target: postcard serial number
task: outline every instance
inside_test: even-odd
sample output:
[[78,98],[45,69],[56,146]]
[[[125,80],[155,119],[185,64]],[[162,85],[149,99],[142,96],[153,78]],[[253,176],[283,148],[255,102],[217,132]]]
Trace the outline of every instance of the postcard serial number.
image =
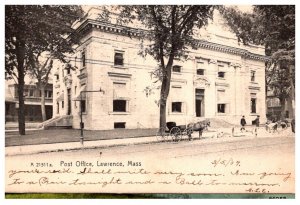
[[34,164],[32,161],[30,166],[33,167],[52,167],[54,166],[50,163],[46,162],[35,162]]

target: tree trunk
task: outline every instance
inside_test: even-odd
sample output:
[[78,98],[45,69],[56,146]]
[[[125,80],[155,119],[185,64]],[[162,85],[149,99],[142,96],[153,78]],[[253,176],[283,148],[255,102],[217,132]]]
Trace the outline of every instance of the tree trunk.
[[166,70],[166,75],[164,75],[162,82],[161,90],[160,95],[160,120],[159,124],[160,128],[166,128],[166,117],[167,99],[169,94],[171,78],[171,73],[172,63],[170,64],[168,64],[165,70]]
[[290,78],[291,92],[290,96],[292,105],[292,112],[290,116],[291,118],[295,118],[295,93],[294,78],[293,69],[294,67],[290,65],[289,68]]
[[160,104],[160,122],[159,127],[161,128],[165,128],[166,126],[166,100],[163,100],[161,97]]
[[16,54],[17,58],[18,82],[18,93],[19,101],[18,118],[19,134],[21,135],[25,135],[25,114],[24,109],[25,111],[24,98],[24,84],[25,86],[24,78],[25,74],[24,70],[25,50],[25,43],[17,38],[16,41]]
[[45,121],[47,120],[46,116],[45,101],[45,87],[43,86],[40,87],[41,95],[41,106],[42,120]]
[[286,99],[284,98],[279,98],[281,107],[281,114],[280,119],[284,119],[285,117],[285,109]]

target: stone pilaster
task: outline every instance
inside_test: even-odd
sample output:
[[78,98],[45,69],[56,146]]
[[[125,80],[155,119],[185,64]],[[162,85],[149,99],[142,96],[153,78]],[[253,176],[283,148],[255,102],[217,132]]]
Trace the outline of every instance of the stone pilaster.
[[243,93],[241,89],[241,83],[244,81],[241,81],[241,70],[242,66],[240,64],[236,63],[232,63],[229,65],[231,69],[232,67],[234,72],[233,77],[233,84],[232,82],[233,88],[232,86],[234,98],[233,105],[231,106],[232,110],[231,114],[233,115],[236,120],[239,119],[240,116],[243,115],[242,111],[243,97],[240,95],[243,95]]
[[206,92],[205,95],[205,117],[210,117],[208,118],[214,117],[216,116],[217,108],[217,97],[216,84],[217,68],[218,70],[217,64],[217,60],[215,59],[209,59],[208,62],[208,67],[207,71],[208,75],[208,78],[210,82],[210,86],[204,91]]

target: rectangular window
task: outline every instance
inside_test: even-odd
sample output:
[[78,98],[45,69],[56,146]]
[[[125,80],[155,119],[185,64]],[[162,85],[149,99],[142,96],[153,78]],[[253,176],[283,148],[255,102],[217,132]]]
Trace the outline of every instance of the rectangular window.
[[182,102],[172,102],[172,112],[174,112],[181,113],[182,111]]
[[255,71],[251,71],[251,82],[254,82],[255,80],[255,76],[256,72]]
[[67,74],[70,74],[71,69],[69,68],[71,67],[67,67],[66,70],[67,70]]
[[34,97],[34,90],[32,89],[29,90],[29,95],[30,97]]
[[[29,92],[28,89],[24,89],[24,97],[25,97],[29,96]],[[15,95],[18,96],[18,93]]]
[[5,104],[5,112],[6,114],[9,113],[10,108],[10,104],[6,103]]
[[204,69],[197,69],[197,75],[204,75]]
[[45,97],[48,98],[52,98],[52,91],[48,90],[46,91],[45,92]]
[[84,50],[81,54],[82,62],[82,67],[85,67],[86,65],[86,59],[85,52]]
[[217,104],[217,109],[218,113],[225,113],[226,104]]
[[64,108],[64,101],[62,101],[62,108]]
[[126,112],[126,100],[113,100],[113,112]]
[[221,71],[219,71],[218,74],[218,78],[225,78],[225,72]]
[[126,123],[124,122],[115,122],[114,125],[114,129],[121,128],[125,128]]
[[286,111],[285,116],[287,118],[289,118],[289,111]]
[[172,71],[175,72],[176,72],[180,73],[181,71],[181,66],[178,66],[176,65],[172,67]]
[[256,98],[251,98],[251,113],[256,113]]
[[59,74],[56,75],[56,80],[59,80]]
[[86,100],[81,100],[83,101],[80,101],[81,112],[83,113],[86,112]]
[[114,65],[121,66],[125,65],[124,64],[123,52],[122,54],[122,52],[115,52],[114,59]]

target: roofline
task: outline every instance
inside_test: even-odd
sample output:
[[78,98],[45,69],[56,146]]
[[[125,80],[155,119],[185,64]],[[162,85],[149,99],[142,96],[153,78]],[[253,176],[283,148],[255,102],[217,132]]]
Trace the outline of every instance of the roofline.
[[[81,36],[82,35],[90,30],[90,29],[95,28],[107,33],[112,33],[120,35],[133,37],[138,38],[141,34],[142,33],[148,31],[144,29],[139,29],[126,26],[118,25],[106,22],[91,19],[87,19],[83,21],[83,22],[76,30],[76,32],[81,33]],[[201,48],[209,49],[210,50],[214,50],[226,53],[234,54],[239,55],[246,58],[251,59],[263,61],[267,61],[269,59],[267,56],[254,53],[251,52],[246,49],[238,48],[211,42],[204,40],[198,39],[194,39],[197,41],[196,45]]]

